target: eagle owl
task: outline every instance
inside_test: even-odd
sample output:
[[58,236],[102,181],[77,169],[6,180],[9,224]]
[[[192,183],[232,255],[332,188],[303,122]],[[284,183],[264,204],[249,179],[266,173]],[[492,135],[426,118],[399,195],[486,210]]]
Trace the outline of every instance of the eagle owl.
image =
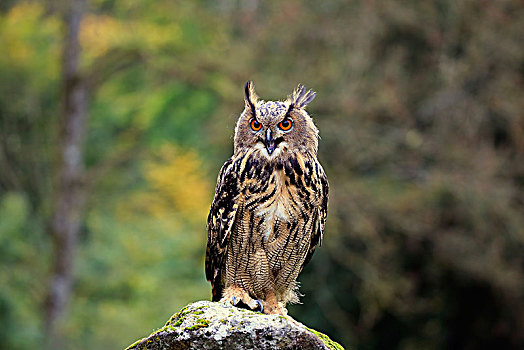
[[318,129],[304,108],[315,98],[315,93],[301,85],[284,101],[262,101],[255,93],[253,84],[249,81],[245,86],[245,107],[236,124],[234,140],[234,153],[221,168],[207,223],[208,236],[205,265],[206,275],[212,286],[212,300],[238,304],[270,314],[287,315],[286,302],[298,302],[297,276],[311,259],[317,245],[321,243],[327,214],[328,184],[324,171],[317,159],[318,139]]

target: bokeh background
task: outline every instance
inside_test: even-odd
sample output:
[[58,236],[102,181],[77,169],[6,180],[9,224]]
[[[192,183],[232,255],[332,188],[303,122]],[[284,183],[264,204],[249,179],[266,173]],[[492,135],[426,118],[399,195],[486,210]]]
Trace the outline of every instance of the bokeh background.
[[317,98],[308,108],[321,133],[319,156],[331,184],[328,221],[323,244],[300,277],[303,305],[290,306],[290,315],[353,349],[523,349],[524,337],[524,7],[521,1],[392,1],[365,0],[353,1],[249,1],[90,0],[77,13],[82,19],[77,36],[81,47],[75,78],[85,89],[85,140],[77,155],[81,161],[76,185],[85,200],[69,218],[58,214],[58,219],[77,222],[78,237],[71,251],[71,293],[62,312],[50,317],[49,297],[52,293],[56,262],[65,251],[57,248],[57,202],[69,193],[63,182],[63,128],[69,117],[63,108],[70,86],[64,83],[64,37],[70,31],[69,2],[2,0],[0,7],[0,321],[0,349],[31,349],[53,336],[64,349],[119,349],[159,327],[174,313],[190,302],[210,298],[210,287],[204,277],[205,223],[219,168],[231,154],[234,123],[243,106],[243,83],[252,79],[262,99],[284,99],[300,82],[317,91]]

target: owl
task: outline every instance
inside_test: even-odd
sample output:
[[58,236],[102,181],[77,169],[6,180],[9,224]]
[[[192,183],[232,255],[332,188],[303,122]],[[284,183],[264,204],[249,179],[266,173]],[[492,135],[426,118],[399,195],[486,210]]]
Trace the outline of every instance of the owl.
[[205,265],[206,276],[212,287],[212,300],[225,302],[270,314],[287,315],[286,304],[299,302],[297,276],[310,260],[317,246],[321,244],[327,215],[328,191],[328,182],[322,166],[317,159],[318,141],[318,129],[304,108],[315,98],[315,93],[301,85],[284,101],[261,101],[255,93],[253,84],[249,81],[245,86],[245,107],[236,124],[234,140],[234,153],[220,169],[215,193],[208,216],[207,227],[208,235]]

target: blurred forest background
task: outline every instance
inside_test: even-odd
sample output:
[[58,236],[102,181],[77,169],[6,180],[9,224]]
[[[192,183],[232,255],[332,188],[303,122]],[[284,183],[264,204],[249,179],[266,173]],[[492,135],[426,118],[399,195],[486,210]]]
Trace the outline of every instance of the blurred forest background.
[[70,2],[2,0],[0,7],[0,325],[0,349],[30,349],[54,336],[63,349],[119,349],[154,330],[187,303],[210,298],[210,287],[204,277],[205,222],[219,168],[231,154],[234,121],[243,108],[243,84],[251,78],[263,99],[284,98],[299,82],[317,91],[317,99],[308,107],[321,132],[319,156],[331,184],[329,213],[324,243],[300,277],[303,304],[290,307],[290,315],[353,349],[523,349],[524,337],[524,6],[521,1],[373,1],[267,1],[75,0]]

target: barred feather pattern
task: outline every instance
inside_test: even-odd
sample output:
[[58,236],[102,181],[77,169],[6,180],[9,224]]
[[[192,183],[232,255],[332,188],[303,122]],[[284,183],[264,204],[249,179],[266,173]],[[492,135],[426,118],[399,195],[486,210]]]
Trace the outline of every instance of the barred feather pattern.
[[320,244],[327,214],[328,182],[323,169],[314,154],[289,152],[271,161],[260,155],[258,149],[248,149],[226,161],[220,172],[215,195],[208,218],[208,242],[206,254],[206,276],[212,283],[213,301],[220,300],[223,289],[231,285],[239,286],[248,292],[251,297],[264,300],[269,290],[275,293],[277,300],[284,302],[297,302],[295,283],[298,275],[311,258],[316,248]]

